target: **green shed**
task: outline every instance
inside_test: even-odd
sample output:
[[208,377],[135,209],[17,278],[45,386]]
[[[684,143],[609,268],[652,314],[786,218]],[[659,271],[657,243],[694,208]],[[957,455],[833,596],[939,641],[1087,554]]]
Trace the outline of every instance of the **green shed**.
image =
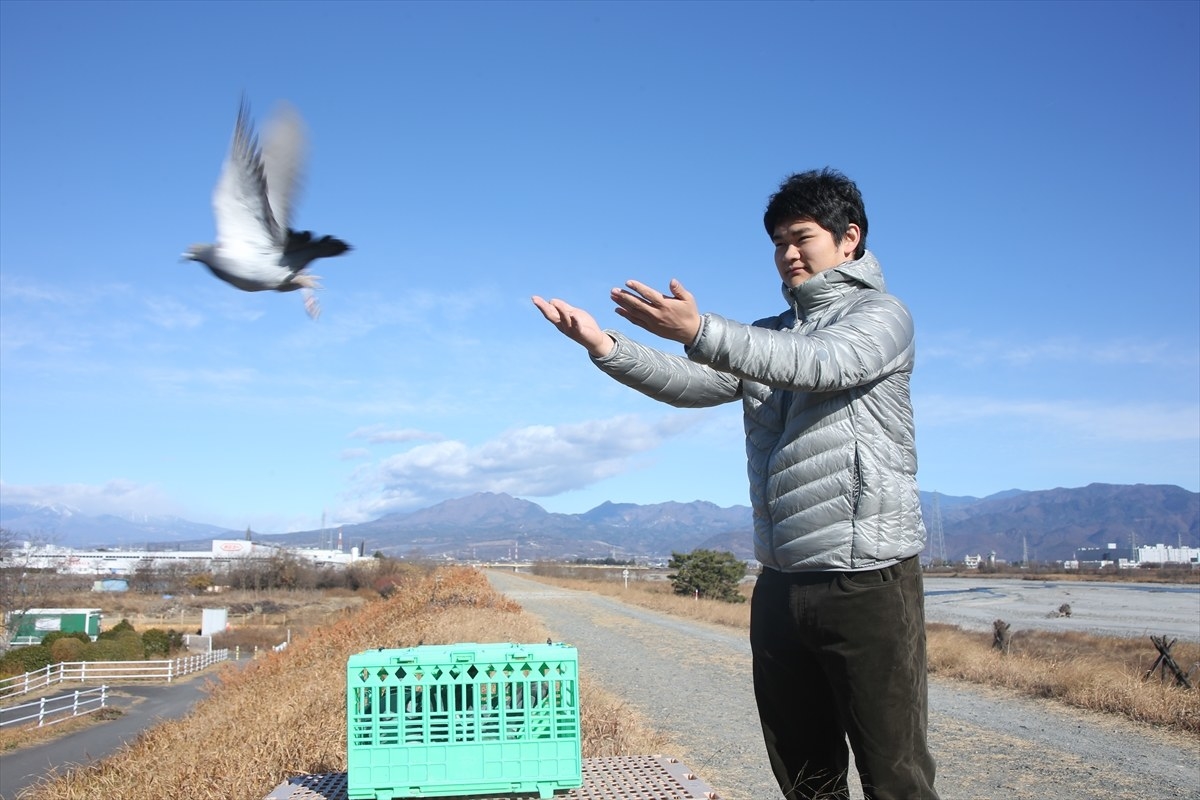
[[65,608],[36,608],[10,614],[7,623],[10,630],[16,628],[11,643],[14,646],[39,644],[46,634],[56,631],[86,633],[94,642],[99,635],[102,615],[101,609]]

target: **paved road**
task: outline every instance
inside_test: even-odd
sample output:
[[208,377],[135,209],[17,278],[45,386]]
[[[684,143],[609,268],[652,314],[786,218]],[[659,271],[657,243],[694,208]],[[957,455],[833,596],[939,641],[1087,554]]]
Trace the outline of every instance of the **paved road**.
[[0,800],[17,800],[21,791],[57,770],[62,771],[73,765],[85,765],[102,758],[135,739],[140,732],[161,720],[168,720],[184,716],[199,699],[205,695],[210,681],[204,672],[187,680],[170,684],[147,684],[116,687],[109,704],[123,710],[122,716],[107,722],[91,725],[67,735],[35,746],[0,755]]
[[[672,739],[676,755],[726,800],[768,800],[780,797],[767,765],[752,695],[749,646],[746,632],[681,619],[620,603],[611,598],[549,586],[513,574],[490,571],[492,584],[541,619],[556,640],[566,641],[579,648],[580,676],[625,699]],[[930,741],[939,768],[938,783],[943,800],[1165,800],[1169,798],[1200,800],[1200,749],[1195,738],[1165,733],[1111,716],[1085,713],[999,691],[943,680],[932,680],[930,688]]]

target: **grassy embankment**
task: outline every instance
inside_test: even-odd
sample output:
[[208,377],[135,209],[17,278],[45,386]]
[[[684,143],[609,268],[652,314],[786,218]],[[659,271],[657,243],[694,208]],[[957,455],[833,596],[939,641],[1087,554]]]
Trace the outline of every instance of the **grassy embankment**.
[[[241,668],[230,665],[219,668],[219,682],[185,719],[157,724],[116,755],[25,791],[19,800],[92,800],[105,797],[139,800],[185,797],[201,800],[258,800],[291,776],[345,771],[346,763],[345,663],[350,654],[373,648],[461,642],[540,642],[548,637],[541,625],[514,603],[491,589],[483,575],[468,568],[455,568],[413,578],[389,599],[367,602],[335,614],[326,624],[293,631],[291,646],[280,652],[269,652]],[[588,684],[585,677],[580,684],[583,757],[664,752],[669,743],[649,728],[632,707]]]
[[[1173,677],[1164,684],[1156,675],[1148,681],[1144,677],[1159,655],[1148,638],[1118,638],[1071,632],[1056,633],[1025,630],[1013,632],[1010,651],[1006,656],[993,648],[992,634],[965,631],[953,625],[930,623],[927,629],[929,674],[1013,690],[1032,697],[1049,698],[1079,708],[1122,715],[1131,719],[1200,736],[1200,675],[1193,673],[1191,691],[1174,685]],[[749,605],[703,600],[673,594],[667,581],[630,581],[628,588],[611,576],[600,578],[529,576],[554,584],[615,597],[629,603],[680,616],[749,630]],[[1171,654],[1184,671],[1200,660],[1200,644],[1179,641]]]

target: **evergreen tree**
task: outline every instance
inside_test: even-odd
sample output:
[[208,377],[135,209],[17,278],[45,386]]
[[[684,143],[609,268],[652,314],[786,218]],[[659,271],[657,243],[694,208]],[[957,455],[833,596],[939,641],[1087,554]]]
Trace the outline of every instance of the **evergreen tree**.
[[734,603],[744,602],[745,598],[738,591],[738,584],[746,573],[746,564],[731,553],[706,549],[697,549],[687,554],[673,552],[668,567],[676,571],[669,576],[676,594],[692,595]]

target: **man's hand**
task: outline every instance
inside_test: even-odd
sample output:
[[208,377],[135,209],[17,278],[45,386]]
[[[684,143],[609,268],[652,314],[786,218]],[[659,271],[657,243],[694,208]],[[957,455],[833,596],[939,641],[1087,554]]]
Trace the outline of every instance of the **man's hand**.
[[546,300],[538,296],[533,296],[532,301],[547,320],[566,336],[584,346],[593,358],[601,358],[609,353],[614,344],[612,338],[602,330],[591,315],[582,309],[576,308],[559,299]]
[[701,316],[694,298],[676,278],[670,281],[670,296],[665,295],[640,282],[632,280],[626,282],[626,289],[614,288],[610,296],[618,306],[616,313],[638,326],[660,337],[687,345],[693,341],[699,332],[701,324]]

